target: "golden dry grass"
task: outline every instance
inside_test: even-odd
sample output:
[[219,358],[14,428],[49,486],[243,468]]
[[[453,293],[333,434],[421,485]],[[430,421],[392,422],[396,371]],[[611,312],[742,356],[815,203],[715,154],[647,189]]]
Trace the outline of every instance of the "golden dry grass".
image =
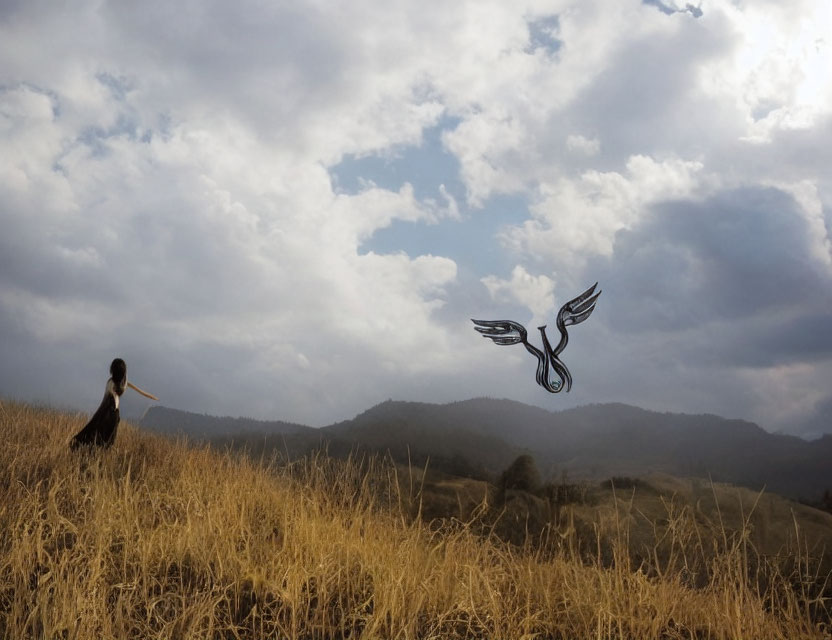
[[472,524],[449,522],[437,528],[407,516],[412,505],[408,479],[395,479],[396,467],[320,460],[267,469],[242,457],[191,448],[122,425],[114,449],[87,457],[70,453],[66,443],[86,418],[4,401],[0,410],[0,638],[486,638],[519,640],[537,638],[735,638],[764,639],[829,638],[829,620],[799,556],[791,573],[772,565],[761,582],[751,575],[744,536],[727,536],[708,557],[704,583],[695,588],[684,566],[694,532],[679,513],[666,524],[674,560],[635,568],[628,549],[626,527],[616,517],[607,525],[616,533],[606,559],[576,552],[574,531],[553,532],[548,543],[521,549],[481,535]]

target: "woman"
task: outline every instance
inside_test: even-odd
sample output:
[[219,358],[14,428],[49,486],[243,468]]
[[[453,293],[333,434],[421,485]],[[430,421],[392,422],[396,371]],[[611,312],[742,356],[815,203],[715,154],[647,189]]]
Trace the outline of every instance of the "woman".
[[83,445],[110,447],[114,442],[118,425],[120,421],[119,406],[120,397],[128,387],[153,400],[159,400],[154,396],[144,391],[127,381],[127,371],[126,364],[123,359],[117,358],[111,363],[110,370],[111,376],[107,383],[105,395],[100,405],[86,426],[72,438],[70,446],[73,450]]

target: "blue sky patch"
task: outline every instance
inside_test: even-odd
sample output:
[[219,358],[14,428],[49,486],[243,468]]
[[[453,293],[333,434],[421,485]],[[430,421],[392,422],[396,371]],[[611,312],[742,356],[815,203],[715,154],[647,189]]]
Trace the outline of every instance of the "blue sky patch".
[[562,41],[556,37],[560,27],[558,15],[547,16],[528,22],[529,36],[530,43],[527,51],[532,52],[537,49],[542,48],[551,54],[556,53],[562,46]]
[[382,188],[397,192],[407,181],[413,186],[415,197],[422,201],[434,199],[441,207],[445,202],[439,186],[444,185],[446,192],[456,200],[461,219],[447,219],[434,223],[394,220],[390,226],[377,231],[359,247],[361,253],[373,252],[381,254],[404,252],[412,257],[428,254],[452,258],[461,269],[483,275],[494,273],[508,273],[515,263],[496,240],[497,234],[507,226],[519,224],[529,217],[526,199],[519,196],[501,195],[490,197],[480,209],[466,205],[466,189],[459,177],[460,166],[456,157],[444,148],[441,138],[443,131],[453,129],[458,123],[457,119],[443,118],[437,125],[425,130],[421,145],[397,149],[393,154],[357,157],[349,156],[330,170],[335,190],[340,193],[357,194],[370,182]]
[[378,230],[359,248],[362,253],[371,251],[381,254],[403,251],[412,257],[428,254],[452,258],[462,271],[475,273],[482,276],[490,274],[508,274],[517,261],[500,244],[496,236],[502,230],[509,226],[520,224],[529,217],[526,201],[522,197],[501,195],[490,198],[481,209],[472,209],[461,207],[461,220],[444,220],[435,224],[396,220],[388,227]]

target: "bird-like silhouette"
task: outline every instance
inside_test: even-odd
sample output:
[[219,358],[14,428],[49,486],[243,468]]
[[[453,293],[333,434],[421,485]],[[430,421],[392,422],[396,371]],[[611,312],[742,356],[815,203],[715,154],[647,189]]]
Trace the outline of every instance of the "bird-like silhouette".
[[128,387],[153,400],[159,400],[155,396],[142,390],[133,384],[127,381],[127,367],[123,359],[117,358],[111,363],[110,370],[111,376],[107,383],[105,394],[103,400],[90,420],[84,428],[71,439],[70,446],[73,450],[83,445],[108,447],[112,445],[115,439],[118,425],[120,421],[119,405],[121,396]]
[[[572,385],[572,377],[567,367],[559,358],[559,354],[565,349],[568,339],[566,327],[581,323],[589,317],[595,308],[596,301],[601,292],[594,293],[598,282],[577,297],[562,306],[556,318],[556,324],[561,336],[558,345],[553,349],[546,334],[546,325],[539,327],[543,343],[543,352],[528,342],[526,329],[518,322],[501,320],[495,321],[472,319],[476,330],[499,345],[510,345],[522,343],[528,351],[538,359],[536,378],[537,383],[551,393],[557,393],[564,390],[568,392]],[[550,380],[550,368],[553,369],[559,380]]]

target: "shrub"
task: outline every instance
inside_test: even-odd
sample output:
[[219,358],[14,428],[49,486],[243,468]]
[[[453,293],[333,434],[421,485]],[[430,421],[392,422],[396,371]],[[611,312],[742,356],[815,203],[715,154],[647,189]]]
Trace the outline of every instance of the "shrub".
[[524,454],[517,457],[512,464],[500,475],[500,490],[513,490],[526,491],[531,493],[536,491],[540,485],[541,481],[541,477],[533,457],[527,454]]

